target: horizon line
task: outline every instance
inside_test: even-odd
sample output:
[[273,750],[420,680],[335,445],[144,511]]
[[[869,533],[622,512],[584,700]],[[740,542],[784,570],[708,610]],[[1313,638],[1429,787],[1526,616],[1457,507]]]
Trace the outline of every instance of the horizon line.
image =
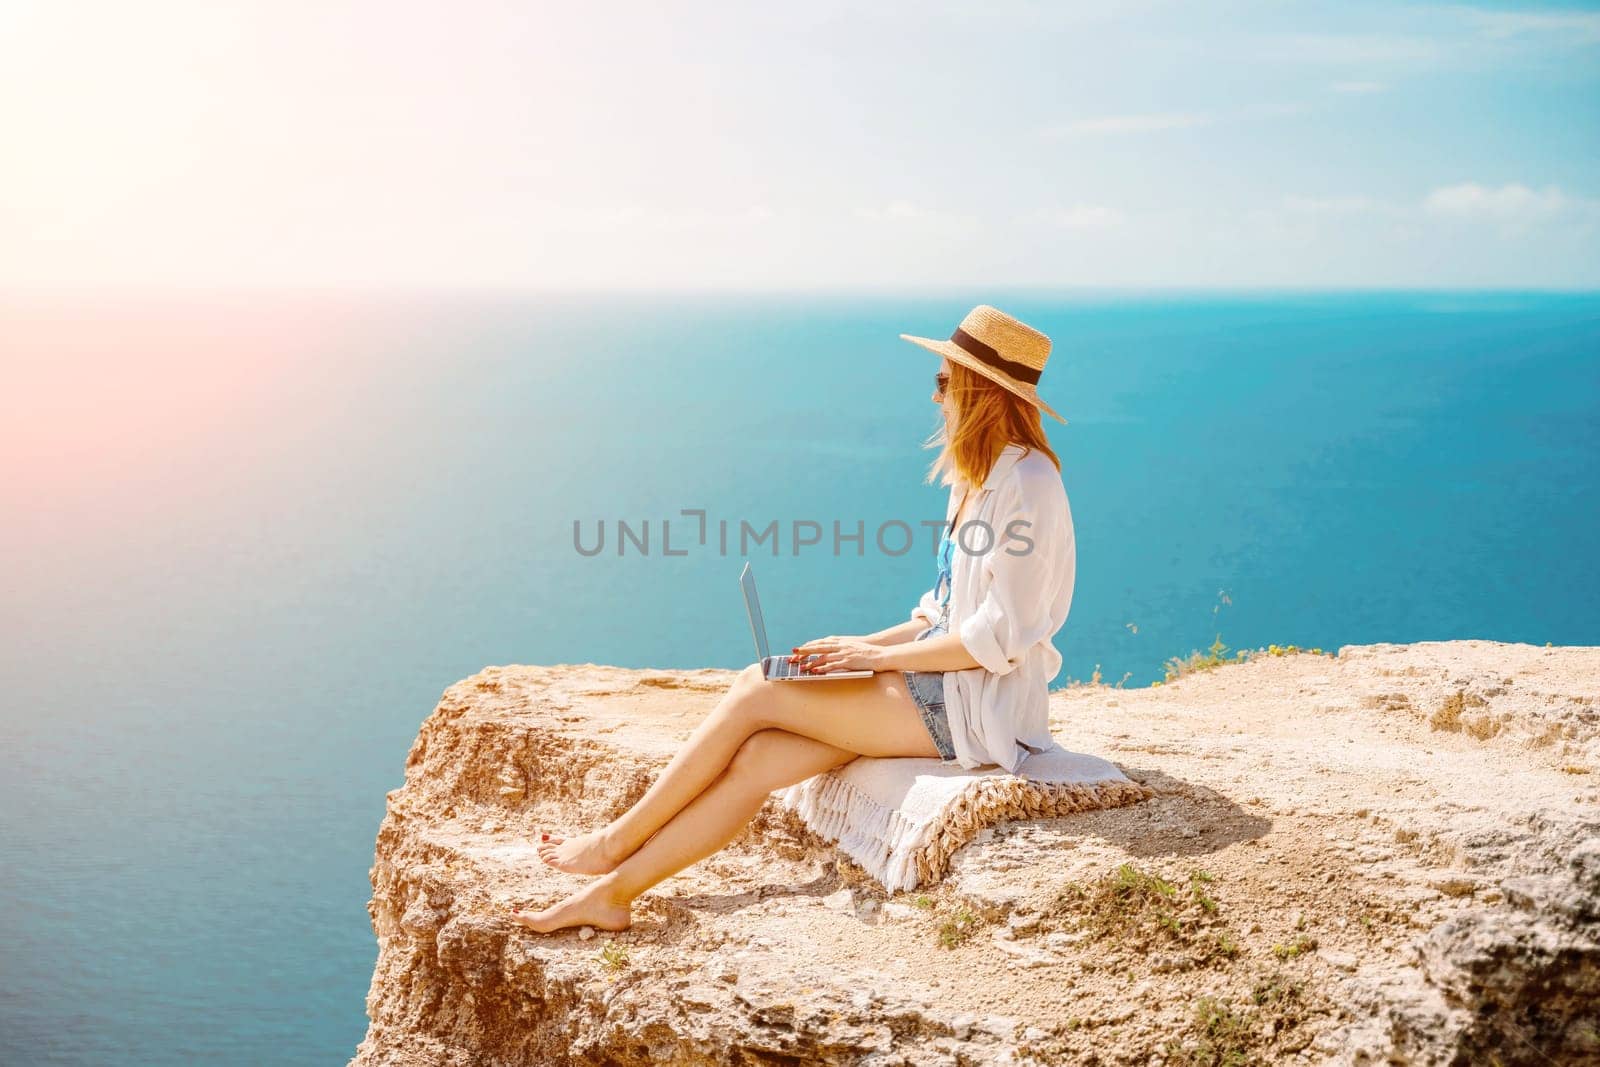
[[986,283],[934,283],[918,285],[783,285],[779,286],[675,285],[556,285],[481,282],[329,283],[300,284],[285,282],[210,284],[84,281],[78,282],[0,282],[0,295],[101,292],[186,295],[203,294],[388,294],[495,293],[537,295],[646,295],[650,294],[741,295],[924,295],[987,292],[1051,294],[1187,293],[1200,294],[1315,294],[1319,293],[1461,295],[1600,295],[1600,285],[1465,285],[1241,284],[1219,285],[1188,284]]

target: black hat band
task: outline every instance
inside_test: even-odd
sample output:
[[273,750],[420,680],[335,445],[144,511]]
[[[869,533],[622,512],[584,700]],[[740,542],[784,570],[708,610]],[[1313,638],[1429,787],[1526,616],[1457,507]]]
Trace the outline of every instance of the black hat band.
[[968,334],[958,326],[949,340],[982,362],[1019,380],[1031,384],[1036,384],[1041,376],[1041,371],[1004,358],[993,348]]

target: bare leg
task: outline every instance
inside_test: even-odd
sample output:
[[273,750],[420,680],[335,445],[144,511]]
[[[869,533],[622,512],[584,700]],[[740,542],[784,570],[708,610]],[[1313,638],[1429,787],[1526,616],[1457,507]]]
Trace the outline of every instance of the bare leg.
[[812,682],[767,682],[754,664],[747,668],[712,712],[699,725],[649,789],[629,810],[605,827],[567,841],[554,834],[537,848],[544,862],[568,873],[599,874],[610,872],[713,782],[748,738],[761,729],[778,728],[861,755],[938,757],[937,751],[899,671],[877,672],[870,678]]
[[779,729],[763,729],[751,735],[738,750],[723,773],[618,867],[561,902],[536,913],[513,913],[513,920],[540,933],[582,924],[610,930],[624,929],[631,923],[631,902],[651,886],[725,847],[761,808],[772,791],[857,759],[856,753]]
[[754,723],[753,698],[759,686],[770,685],[759,674],[759,664],[746,669],[697,727],[648,790],[629,810],[606,826],[569,839],[554,833],[543,835],[536,851],[546,864],[567,873],[594,875],[608,873],[722,772],[745,739],[759,727]]

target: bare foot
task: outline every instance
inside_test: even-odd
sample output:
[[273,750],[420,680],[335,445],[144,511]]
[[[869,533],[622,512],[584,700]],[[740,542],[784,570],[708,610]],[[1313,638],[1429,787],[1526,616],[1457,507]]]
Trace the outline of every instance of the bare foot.
[[554,905],[538,911],[527,912],[513,909],[511,916],[514,922],[540,933],[547,933],[563,928],[586,925],[609,931],[619,931],[627,929],[631,923],[631,909],[628,903],[617,903],[610,893],[610,886],[603,882],[597,881]]
[[537,853],[548,866],[567,873],[593,875],[601,875],[613,871],[625,857],[615,853],[614,847],[605,837],[602,831],[592,831],[568,840],[557,834],[550,834],[537,845]]

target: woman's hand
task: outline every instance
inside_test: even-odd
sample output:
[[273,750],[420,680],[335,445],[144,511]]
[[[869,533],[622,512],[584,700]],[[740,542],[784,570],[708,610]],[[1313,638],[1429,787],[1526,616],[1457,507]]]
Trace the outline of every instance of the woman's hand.
[[806,673],[828,673],[851,670],[881,670],[884,653],[883,647],[858,636],[831,636],[813,640],[794,648],[790,658],[793,663],[806,656],[817,656],[802,667]]

